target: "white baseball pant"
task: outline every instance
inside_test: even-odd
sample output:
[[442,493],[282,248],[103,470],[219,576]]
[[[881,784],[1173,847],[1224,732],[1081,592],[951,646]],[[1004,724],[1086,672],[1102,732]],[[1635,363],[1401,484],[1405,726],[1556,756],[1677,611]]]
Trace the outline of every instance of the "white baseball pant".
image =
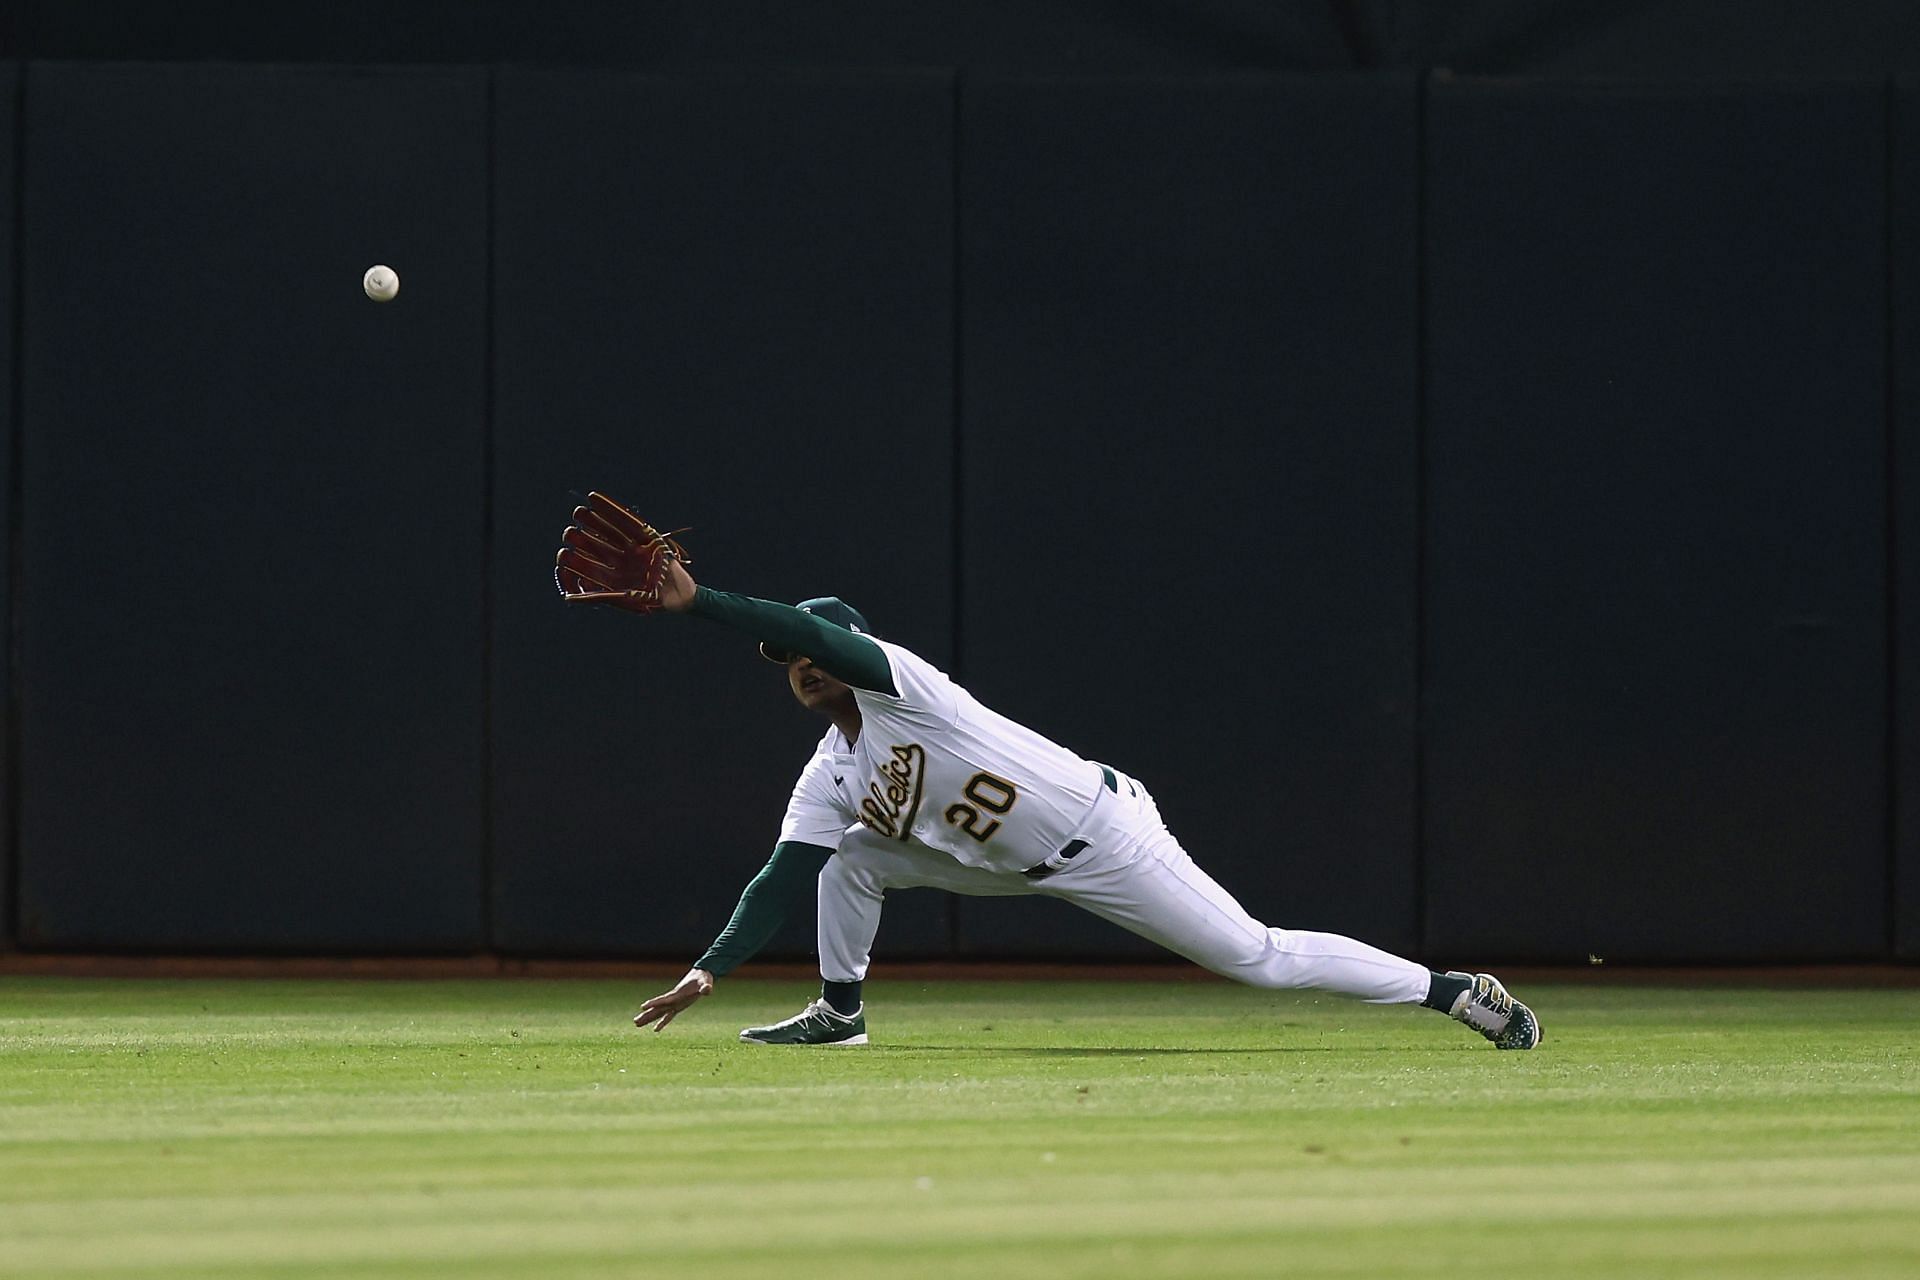
[[1340,935],[1268,927],[1253,918],[1231,895],[1194,863],[1168,830],[1149,792],[1137,781],[1116,773],[1118,792],[1103,791],[1077,837],[1087,847],[1058,870],[1041,878],[965,865],[918,842],[885,837],[863,826],[850,831],[820,874],[818,885],[818,939],[823,979],[835,981],[865,980],[887,890],[929,886],[971,896],[1045,895],[1064,899],[1223,976],[1261,988],[1322,990],[1378,1003],[1413,1003],[1426,998],[1430,974],[1425,967]]

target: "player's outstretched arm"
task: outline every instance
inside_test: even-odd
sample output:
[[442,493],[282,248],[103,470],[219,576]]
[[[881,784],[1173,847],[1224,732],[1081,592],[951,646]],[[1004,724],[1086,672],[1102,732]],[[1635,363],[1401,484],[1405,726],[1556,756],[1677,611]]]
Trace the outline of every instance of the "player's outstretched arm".
[[647,1000],[634,1020],[637,1027],[653,1024],[656,1031],[663,1029],[673,1018],[712,991],[714,982],[756,954],[778,929],[801,898],[811,898],[817,877],[833,850],[796,841],[784,841],[777,845],[768,862],[746,887],[729,922],[704,955],[673,989]]
[[696,587],[688,613],[735,628],[780,651],[805,655],[819,668],[852,687],[896,695],[891,668],[883,650],[868,637],[847,630],[793,606],[705,587]]
[[867,638],[835,626],[790,605],[699,587],[686,568],[689,558],[672,534],[662,533],[613,499],[594,491],[573,513],[573,523],[564,531],[554,570],[555,583],[567,603],[610,605],[641,614],[660,612],[689,612],[728,625],[788,652],[804,654],[823,670],[853,687],[896,695],[890,666],[883,651]]

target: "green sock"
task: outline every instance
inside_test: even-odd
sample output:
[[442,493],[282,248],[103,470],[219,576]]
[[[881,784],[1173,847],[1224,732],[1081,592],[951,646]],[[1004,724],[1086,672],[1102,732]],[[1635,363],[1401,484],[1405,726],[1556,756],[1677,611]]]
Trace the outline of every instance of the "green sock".
[[1427,1007],[1446,1013],[1450,1013],[1455,1000],[1472,986],[1472,981],[1469,977],[1433,971],[1431,975],[1429,992],[1422,1003]]
[[835,1012],[845,1016],[851,1016],[860,1010],[862,1001],[861,992],[862,982],[858,980],[845,982],[822,980],[822,997]]

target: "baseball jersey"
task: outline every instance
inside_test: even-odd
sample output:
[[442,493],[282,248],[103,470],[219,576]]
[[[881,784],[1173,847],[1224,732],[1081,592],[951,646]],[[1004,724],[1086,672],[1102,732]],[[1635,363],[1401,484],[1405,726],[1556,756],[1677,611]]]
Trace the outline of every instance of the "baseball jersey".
[[931,664],[902,646],[865,636],[886,654],[897,696],[856,687],[853,691],[862,720],[858,743],[849,743],[837,726],[829,729],[797,780],[779,839],[836,848],[850,827],[862,823],[886,838],[916,840],[965,864],[1001,871],[1024,871],[1059,851],[1087,818],[1103,784],[1101,767],[986,707]]

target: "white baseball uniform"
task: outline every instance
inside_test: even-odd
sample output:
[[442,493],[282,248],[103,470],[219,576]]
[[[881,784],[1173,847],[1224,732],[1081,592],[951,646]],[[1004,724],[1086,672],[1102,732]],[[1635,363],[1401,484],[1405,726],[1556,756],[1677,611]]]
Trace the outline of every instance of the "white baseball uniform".
[[830,727],[795,785],[779,838],[836,849],[819,877],[818,927],[822,975],[831,982],[864,980],[887,890],[928,886],[979,897],[1038,893],[1065,899],[1224,976],[1261,987],[1318,989],[1381,1003],[1417,1003],[1427,995],[1430,972],[1420,965],[1339,935],[1272,928],[1260,923],[1193,861],[1169,832],[1152,797],[1137,780],[1083,758],[984,706],[929,663],[898,645],[869,637],[886,655],[898,695],[854,688],[862,723],[857,744]]

